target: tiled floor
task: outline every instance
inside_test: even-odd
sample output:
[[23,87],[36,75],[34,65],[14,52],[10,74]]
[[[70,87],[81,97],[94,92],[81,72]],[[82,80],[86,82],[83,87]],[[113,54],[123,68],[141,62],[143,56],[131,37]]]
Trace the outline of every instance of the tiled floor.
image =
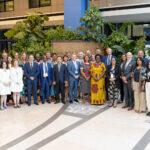
[[133,111],[130,112],[126,110],[121,108],[122,105],[120,105],[116,108],[108,108],[107,105],[102,105],[98,106],[94,105],[89,105],[87,102],[85,105],[76,103],[64,105],[60,103],[56,105],[52,103],[53,104],[46,104],[37,106],[33,105],[30,107],[24,104],[21,109],[15,109],[10,106],[8,110],[0,111],[0,150],[6,149],[13,150],[26,150],[24,149],[33,150],[39,149],[44,150],[133,150],[150,150],[150,118],[143,114],[138,114]]

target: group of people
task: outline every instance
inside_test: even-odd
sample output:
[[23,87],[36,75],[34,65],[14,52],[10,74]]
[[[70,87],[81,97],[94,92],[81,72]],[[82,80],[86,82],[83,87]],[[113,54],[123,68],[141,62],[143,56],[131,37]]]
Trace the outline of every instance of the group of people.
[[76,102],[80,102],[77,100],[82,97],[83,104],[87,103],[86,102],[86,96],[89,103],[92,104],[105,104],[106,101],[109,101],[109,107],[117,107],[117,103],[122,103],[126,104],[121,108],[128,108],[129,111],[133,109],[137,112],[141,113],[146,111],[148,116],[150,116],[150,61],[146,58],[144,58],[144,54],[141,49],[138,53],[138,57],[134,60],[131,51],[126,54],[122,54],[121,62],[118,62],[117,57],[113,56],[111,47],[106,49],[106,56],[102,56],[101,49],[98,48],[93,56],[89,50],[84,53],[80,51],[77,56],[75,53],[71,54],[70,52],[66,53],[63,57],[59,56],[55,53],[51,54],[48,50],[41,58],[40,54],[36,54],[35,57],[31,55],[28,57],[26,53],[23,53],[19,58],[19,54],[16,52],[13,57],[8,56],[6,52],[3,52],[1,61],[0,78],[0,86],[1,104],[0,109],[2,110],[7,109],[10,100],[13,100],[14,108],[20,108],[22,103],[25,101],[29,106],[31,105],[32,95],[33,95],[34,104],[39,105],[38,96],[41,100],[42,104],[47,103],[55,102],[55,105],[61,101],[64,105],[68,99],[70,103]]

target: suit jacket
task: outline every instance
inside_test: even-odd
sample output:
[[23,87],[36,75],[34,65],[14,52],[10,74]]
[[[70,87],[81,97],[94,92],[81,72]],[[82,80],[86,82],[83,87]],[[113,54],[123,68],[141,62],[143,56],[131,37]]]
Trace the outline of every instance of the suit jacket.
[[147,58],[143,58],[145,68],[146,67],[148,66],[149,59]]
[[[106,68],[107,68],[109,64],[108,65],[107,59],[108,61],[108,56],[104,56],[102,60],[102,62],[104,62]],[[117,61],[117,57],[112,55],[111,59],[112,58],[115,58]]]
[[122,73],[121,72],[122,76],[121,74],[122,78],[124,76],[128,79],[126,80],[131,80],[132,73],[135,68],[136,64],[136,61],[135,60],[131,60],[127,67],[125,67],[127,62],[127,61],[123,64]]
[[24,71],[25,75],[29,81],[30,79],[30,77],[34,77],[34,80],[37,80],[37,76],[39,75],[39,67],[37,63],[35,62],[33,62],[33,66],[32,70],[29,62],[27,62],[24,66]]
[[67,68],[65,64],[61,64],[60,71],[58,69],[58,64],[55,64],[53,70],[53,81],[57,83],[55,84],[59,83],[59,80],[62,84],[63,83],[68,80],[67,77],[68,76],[67,72]]
[[80,76],[80,62],[78,61],[76,61],[77,65],[77,69],[78,73],[75,73],[76,69],[74,64],[72,60],[70,62],[69,60],[67,67],[68,67],[69,79],[70,81],[75,80],[77,80],[73,77],[76,75]]
[[[121,72],[120,67],[118,64],[116,64],[115,69],[115,79],[116,77],[115,83],[117,88],[120,88],[120,75],[121,74],[120,70]],[[111,69],[112,66],[110,64],[107,68],[106,73],[106,77],[108,82],[107,83],[108,88],[109,87],[110,81],[109,82],[110,77],[110,73]]]
[[[43,82],[44,76],[43,78],[44,72],[43,68],[43,64],[42,62],[39,66],[40,75],[39,73],[39,76],[41,85]],[[47,63],[48,73],[48,82],[52,81],[52,68],[50,64],[51,63]]]

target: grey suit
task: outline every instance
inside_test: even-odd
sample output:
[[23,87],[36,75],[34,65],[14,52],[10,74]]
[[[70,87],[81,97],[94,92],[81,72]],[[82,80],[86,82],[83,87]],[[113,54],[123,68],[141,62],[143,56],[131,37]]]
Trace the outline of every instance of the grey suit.
[[131,87],[131,76],[134,69],[136,65],[136,61],[132,60],[131,60],[129,64],[126,66],[126,64],[127,62],[124,63],[122,69],[122,77],[126,77],[127,79],[127,83],[124,83],[124,90],[125,102],[126,106],[131,107],[133,108],[134,106],[134,96],[133,91]]

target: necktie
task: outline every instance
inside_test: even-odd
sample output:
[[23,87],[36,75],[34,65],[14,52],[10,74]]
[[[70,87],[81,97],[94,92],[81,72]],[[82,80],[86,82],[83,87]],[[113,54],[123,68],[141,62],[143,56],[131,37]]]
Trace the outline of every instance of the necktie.
[[58,69],[60,73],[60,64],[58,64]]
[[45,62],[45,73],[49,72],[48,71],[46,64]]
[[33,63],[31,63],[31,69],[33,69]]
[[108,56],[108,65],[110,65],[110,56]]

